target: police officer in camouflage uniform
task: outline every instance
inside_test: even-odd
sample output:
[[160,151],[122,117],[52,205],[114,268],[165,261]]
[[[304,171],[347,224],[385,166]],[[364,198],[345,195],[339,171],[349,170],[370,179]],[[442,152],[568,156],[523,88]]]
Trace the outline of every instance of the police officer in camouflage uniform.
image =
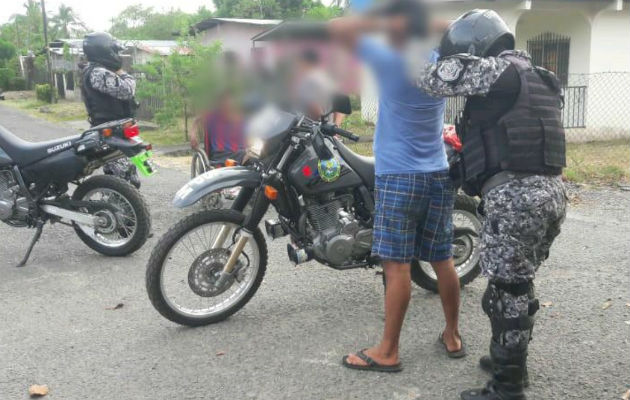
[[[81,90],[91,126],[93,127],[110,121],[127,118],[134,118],[136,109],[135,92],[136,83],[134,77],[128,74],[122,70],[122,59],[119,52],[123,49],[109,33],[103,32],[94,32],[85,36],[83,43],[83,50],[88,62],[82,69],[82,81]],[[105,174],[118,176],[128,181],[139,189],[140,185],[136,167],[125,157],[106,164],[103,168]]]
[[461,169],[464,190],[470,195],[482,196],[485,217],[481,240],[481,266],[489,281],[482,302],[483,311],[489,316],[492,330],[490,357],[484,357],[480,362],[483,367],[492,371],[492,378],[484,389],[464,391],[461,396],[464,400],[491,400],[526,399],[522,389],[527,382],[526,358],[534,324],[534,315],[539,307],[534,291],[533,279],[538,266],[548,257],[551,244],[560,231],[566,209],[566,194],[560,175],[565,164],[565,139],[561,119],[562,98],[558,81],[552,72],[533,66],[527,52],[514,50],[514,37],[504,22],[493,10],[473,10],[463,15],[448,27],[441,42],[439,61],[426,67],[417,80],[419,86],[428,93],[437,96],[467,96],[466,105],[456,129],[463,142]]

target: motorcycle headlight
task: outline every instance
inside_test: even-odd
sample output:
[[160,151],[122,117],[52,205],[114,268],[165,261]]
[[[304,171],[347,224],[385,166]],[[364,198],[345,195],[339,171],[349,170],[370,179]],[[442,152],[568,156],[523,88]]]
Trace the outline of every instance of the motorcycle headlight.
[[258,138],[254,138],[249,141],[249,148],[248,148],[251,153],[257,157],[259,158],[262,153],[264,146],[264,142],[262,139]]

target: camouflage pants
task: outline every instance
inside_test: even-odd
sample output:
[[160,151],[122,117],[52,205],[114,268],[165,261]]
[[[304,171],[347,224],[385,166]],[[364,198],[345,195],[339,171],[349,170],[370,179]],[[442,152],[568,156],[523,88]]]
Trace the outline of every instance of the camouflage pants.
[[140,186],[140,182],[136,166],[126,158],[124,157],[113,161],[109,162],[103,166],[103,170],[104,174],[116,176],[129,182],[137,188],[141,187]]
[[526,346],[529,341],[533,324],[533,317],[538,305],[534,295],[533,280],[537,269],[548,256],[550,247],[558,234],[565,217],[567,200],[565,189],[560,177],[542,176],[531,176],[516,179],[490,190],[484,198],[484,210],[486,215],[481,238],[481,267],[484,275],[488,277],[489,283],[483,302],[484,310],[490,317],[493,328],[493,339],[503,346],[510,347]]

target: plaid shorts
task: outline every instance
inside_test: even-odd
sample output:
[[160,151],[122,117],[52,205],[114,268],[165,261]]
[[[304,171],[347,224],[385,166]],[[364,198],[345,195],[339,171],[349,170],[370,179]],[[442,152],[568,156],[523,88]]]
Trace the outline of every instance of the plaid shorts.
[[375,183],[375,212],[372,254],[380,256],[381,260],[409,263],[414,257],[426,261],[442,261],[451,257],[453,235],[452,216],[454,201],[454,190],[447,170],[428,173],[388,174],[377,176]]

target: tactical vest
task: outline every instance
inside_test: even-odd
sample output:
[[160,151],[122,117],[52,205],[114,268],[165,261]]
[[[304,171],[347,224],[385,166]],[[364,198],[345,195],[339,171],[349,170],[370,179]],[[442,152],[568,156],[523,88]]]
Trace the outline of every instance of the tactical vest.
[[462,123],[457,127],[462,136],[463,148],[462,154],[463,162],[464,190],[471,195],[479,195],[484,182],[500,171],[546,175],[559,175],[566,164],[565,153],[565,135],[561,117],[562,98],[556,78],[547,71],[533,66],[528,59],[510,55],[504,57],[516,67],[520,80],[520,91],[514,106],[497,120],[489,121],[480,121],[465,108]]
[[98,125],[109,121],[126,118],[131,118],[135,116],[136,103],[134,98],[127,100],[118,99],[95,89],[91,86],[90,80],[90,76],[93,70],[97,65],[90,63],[83,72],[81,89],[83,98],[88,114],[90,122],[92,126]]

